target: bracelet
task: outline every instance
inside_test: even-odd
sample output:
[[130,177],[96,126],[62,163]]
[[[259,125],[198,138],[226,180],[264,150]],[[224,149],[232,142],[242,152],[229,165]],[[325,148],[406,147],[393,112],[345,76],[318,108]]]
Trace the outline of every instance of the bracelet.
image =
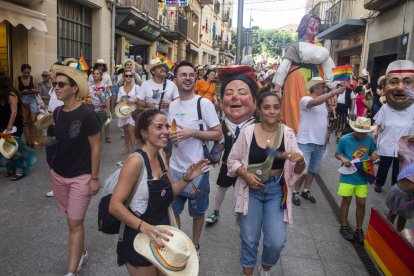
[[187,183],[191,182],[192,180],[189,179],[186,175],[185,173],[183,176],[183,181]]
[[248,172],[247,169],[242,176],[243,179],[245,179]]
[[98,176],[97,178],[91,178],[91,180],[98,181],[99,180]]
[[139,234],[141,232],[140,228],[142,224],[143,220],[141,220],[137,228],[136,229],[138,232]]

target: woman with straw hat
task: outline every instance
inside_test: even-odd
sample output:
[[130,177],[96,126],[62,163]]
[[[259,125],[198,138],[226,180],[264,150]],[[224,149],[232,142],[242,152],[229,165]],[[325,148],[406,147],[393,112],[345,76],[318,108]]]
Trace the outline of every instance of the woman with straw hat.
[[53,114],[55,122],[55,134],[58,144],[51,163],[51,179],[55,202],[58,210],[66,213],[69,231],[68,248],[68,276],[76,275],[88,258],[88,254],[84,247],[84,219],[92,196],[97,194],[100,188],[99,176],[100,154],[100,130],[98,121],[94,112],[78,99],[89,94],[88,83],[80,71],[68,66],[54,65],[51,70],[56,73],[56,93],[57,99],[62,101],[64,105],[56,108]]
[[135,122],[131,115],[133,110],[135,110],[138,96],[139,86],[133,83],[133,79],[134,75],[133,71],[129,70],[125,70],[123,77],[124,81],[124,85],[119,88],[117,100],[118,105],[114,108],[118,118],[118,127],[123,128],[124,132],[125,141],[125,145],[124,154],[132,153],[135,147],[136,141],[134,133],[135,127]]
[[[6,176],[11,178],[12,181],[18,181],[27,175],[31,167],[36,161],[36,156],[34,152],[26,147],[20,138],[23,132],[22,102],[18,94],[13,87],[12,83],[8,75],[3,73],[4,74],[0,74],[0,132],[4,134],[13,136],[14,142],[10,143],[4,138],[0,139],[1,143],[1,150],[2,154],[6,159]],[[2,151],[4,148],[5,152]]]

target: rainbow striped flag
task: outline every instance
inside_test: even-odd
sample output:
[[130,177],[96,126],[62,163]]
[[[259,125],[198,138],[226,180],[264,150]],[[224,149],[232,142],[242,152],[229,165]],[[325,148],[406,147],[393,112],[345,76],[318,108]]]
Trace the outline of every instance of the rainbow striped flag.
[[156,58],[157,58],[162,61],[165,65],[165,66],[168,70],[172,70],[172,69],[174,66],[175,65],[171,60],[159,53],[158,52]]
[[334,74],[333,81],[347,81],[351,79],[352,75],[352,66],[350,65],[345,65],[343,66],[338,66],[334,68],[332,68],[333,76]]
[[360,174],[366,179],[368,183],[374,183],[376,179],[376,175],[374,165],[372,161],[370,160],[364,160],[366,161],[356,162],[354,164]]
[[17,143],[16,139],[11,136],[7,134],[5,134],[1,132],[0,133],[0,138],[2,138],[8,142],[10,143],[17,144]]
[[287,203],[286,205],[287,199],[287,193],[288,195],[287,185],[283,176],[282,174],[282,178],[283,179],[279,180],[283,182],[283,196],[280,206],[281,210],[285,210],[287,207]]
[[83,55],[82,54],[79,58],[78,65],[77,69],[80,71],[90,70],[89,69],[89,67]]
[[372,208],[369,222],[366,233],[364,245],[367,251],[375,261],[385,275],[414,275],[414,263],[413,259],[414,253],[414,247],[404,238],[395,229],[388,220],[385,219],[376,209]]

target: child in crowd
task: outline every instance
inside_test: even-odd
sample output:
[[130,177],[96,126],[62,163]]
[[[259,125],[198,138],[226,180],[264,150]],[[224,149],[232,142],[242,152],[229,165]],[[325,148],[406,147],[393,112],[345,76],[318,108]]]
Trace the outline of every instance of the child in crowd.
[[[362,245],[364,241],[364,234],[362,227],[365,214],[365,204],[368,191],[367,179],[359,172],[357,171],[351,174],[340,174],[338,193],[342,197],[342,201],[340,209],[340,227],[339,232],[343,238],[351,242],[355,240]],[[354,166],[351,161],[358,158],[362,161],[369,160],[376,160],[377,158],[375,143],[373,139],[368,133],[372,131],[375,127],[371,127],[371,121],[369,118],[361,117],[357,117],[355,121],[350,121],[349,123],[354,132],[345,135],[340,139],[335,156],[338,159],[342,162],[344,166],[349,167]],[[357,226],[353,236],[347,222],[349,207],[352,200],[352,195],[356,195],[356,218]]]

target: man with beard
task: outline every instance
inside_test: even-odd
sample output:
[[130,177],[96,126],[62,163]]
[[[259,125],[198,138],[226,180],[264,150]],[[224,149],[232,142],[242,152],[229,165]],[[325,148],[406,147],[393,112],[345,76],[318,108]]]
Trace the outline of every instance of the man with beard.
[[375,191],[379,193],[381,192],[387,178],[389,167],[393,164],[392,179],[391,186],[397,182],[397,178],[399,171],[399,162],[397,156],[399,147],[398,146],[399,139],[403,136],[414,134],[414,109],[413,100],[408,93],[413,93],[414,85],[414,62],[407,60],[398,60],[389,64],[386,73],[386,80],[384,90],[387,104],[383,105],[374,118],[375,122],[378,127],[372,136],[377,137],[378,154],[380,157],[380,161],[376,178]]
[[247,126],[255,122],[253,115],[255,111],[255,100],[258,89],[255,75],[252,67],[245,65],[233,66],[219,69],[219,77],[221,84],[221,89],[220,94],[222,101],[221,105],[225,115],[224,121],[222,123],[222,129],[224,136],[224,152],[222,158],[222,163],[217,180],[217,190],[215,196],[214,211],[205,221],[209,224],[213,224],[218,220],[220,207],[224,199],[227,189],[235,183],[237,177],[231,177],[227,176],[227,159],[233,145],[238,137],[241,130]]
[[[170,104],[168,115],[168,122],[171,126],[170,131],[170,139],[174,142],[170,164],[170,171],[174,181],[177,181],[184,177],[188,167],[204,157],[203,150],[203,143],[210,141],[220,141],[223,137],[220,122],[217,116],[214,106],[210,101],[195,94],[194,89],[196,79],[196,75],[193,64],[187,61],[183,61],[176,65],[174,73],[179,94],[179,98]],[[198,254],[199,248],[199,241],[203,226],[205,213],[208,209],[210,188],[209,181],[209,172],[208,170],[195,179],[188,179],[184,178],[189,184],[185,190],[173,200],[172,205],[178,225],[180,226],[180,215],[187,201],[189,214],[193,219],[193,227],[192,240],[196,248]],[[199,120],[199,113],[201,113],[201,120]]]

